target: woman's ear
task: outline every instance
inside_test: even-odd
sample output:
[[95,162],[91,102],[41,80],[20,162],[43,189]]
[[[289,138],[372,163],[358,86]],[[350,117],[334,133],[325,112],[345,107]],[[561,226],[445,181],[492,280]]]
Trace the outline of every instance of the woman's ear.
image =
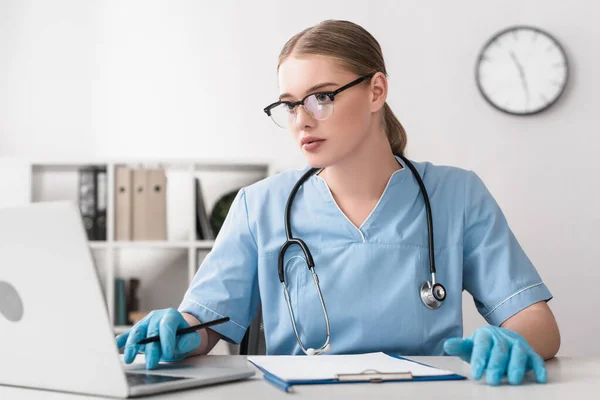
[[387,99],[387,94],[388,88],[387,79],[385,75],[381,72],[377,72],[370,80],[370,86],[372,94],[371,108],[371,112],[376,112],[380,110],[384,105]]

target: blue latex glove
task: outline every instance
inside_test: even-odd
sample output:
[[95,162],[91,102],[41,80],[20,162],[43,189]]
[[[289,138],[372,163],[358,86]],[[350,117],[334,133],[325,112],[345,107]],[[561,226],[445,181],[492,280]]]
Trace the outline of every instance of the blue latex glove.
[[479,380],[485,369],[486,375],[486,382],[491,385],[499,385],[503,376],[507,375],[509,384],[520,384],[526,372],[532,369],[539,383],[545,383],[547,378],[544,360],[531,347],[524,338],[514,331],[495,326],[484,326],[476,330],[470,338],[450,338],[444,344],[444,349],[450,356],[459,356],[462,360],[471,363],[471,374],[474,379]]
[[[172,362],[183,359],[200,346],[201,340],[198,331],[182,335],[176,336],[176,330],[190,326],[180,313],[172,308],[152,311],[129,330],[116,337],[116,342],[119,349],[125,347],[124,354],[124,362],[128,364],[134,360],[138,352],[144,352],[146,357],[146,369],[154,369],[160,361]],[[160,335],[160,341],[141,345],[136,344],[141,340],[156,335]]]

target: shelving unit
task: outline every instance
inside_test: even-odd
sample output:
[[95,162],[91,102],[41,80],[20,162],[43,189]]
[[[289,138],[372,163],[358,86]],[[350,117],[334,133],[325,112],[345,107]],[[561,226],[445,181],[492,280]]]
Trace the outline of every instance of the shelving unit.
[[[195,178],[199,177],[202,184],[205,203],[209,213],[212,208],[213,200],[227,192],[253,183],[266,177],[273,173],[269,162],[264,160],[241,161],[237,160],[133,160],[129,159],[111,160],[96,159],[86,160],[37,160],[27,161],[30,186],[29,202],[67,200],[78,203],[78,180],[79,168],[87,166],[101,166],[107,169],[107,241],[89,241],[89,245],[102,281],[108,312],[112,322],[115,312],[114,297],[114,280],[119,274],[118,270],[126,270],[128,266],[116,265],[121,251],[143,252],[150,250],[154,252],[185,252],[187,257],[187,278],[186,285],[190,284],[201,262],[199,253],[212,250],[213,240],[196,240],[196,229]],[[167,173],[167,207],[168,223],[175,221],[175,226],[166,241],[114,241],[114,200],[115,168],[119,166],[142,167],[163,167]],[[172,179],[176,181],[179,192],[171,200]],[[115,333],[121,333],[130,326],[114,326]],[[203,174],[212,176],[213,184],[205,184]],[[181,206],[173,207],[168,206],[172,200],[178,200]]]

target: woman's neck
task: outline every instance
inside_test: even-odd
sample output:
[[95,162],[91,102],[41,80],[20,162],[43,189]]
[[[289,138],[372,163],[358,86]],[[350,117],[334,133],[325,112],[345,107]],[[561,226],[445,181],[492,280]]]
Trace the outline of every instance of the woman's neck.
[[402,168],[390,150],[386,139],[385,143],[375,148],[362,147],[359,151],[334,164],[323,169],[319,174],[326,182],[335,199],[356,202],[363,202],[378,201],[382,194],[393,172]]

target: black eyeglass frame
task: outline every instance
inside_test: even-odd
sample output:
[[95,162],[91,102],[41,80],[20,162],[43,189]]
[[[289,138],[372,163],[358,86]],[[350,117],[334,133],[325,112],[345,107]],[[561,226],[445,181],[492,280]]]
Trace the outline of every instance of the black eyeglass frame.
[[301,100],[295,102],[285,101],[281,100],[271,104],[264,108],[264,112],[271,118],[271,110],[276,107],[282,104],[286,104],[290,110],[294,110],[298,106],[303,105],[307,98],[313,95],[325,95],[333,102],[336,95],[343,91],[360,83],[367,79],[371,78],[377,73],[375,72],[362,76],[351,82],[339,88],[334,91],[316,92],[308,94]]

